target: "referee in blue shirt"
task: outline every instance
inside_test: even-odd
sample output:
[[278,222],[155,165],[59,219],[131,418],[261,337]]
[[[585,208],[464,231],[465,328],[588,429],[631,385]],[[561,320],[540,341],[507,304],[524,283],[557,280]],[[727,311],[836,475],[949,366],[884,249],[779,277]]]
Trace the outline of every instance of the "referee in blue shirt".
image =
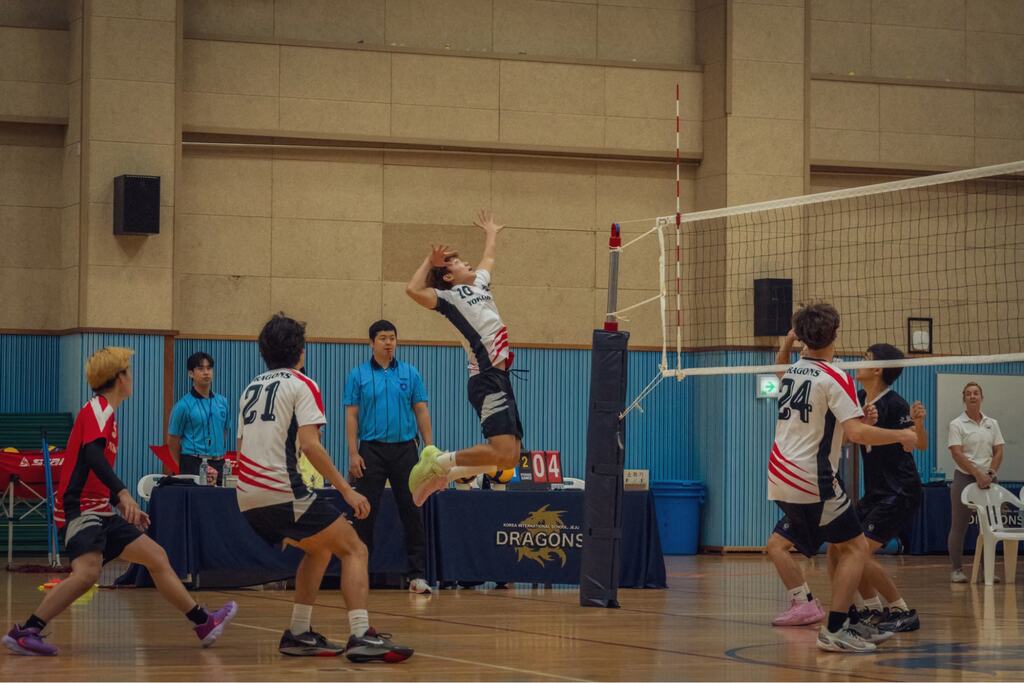
[[187,370],[193,385],[191,390],[178,401],[172,409],[168,429],[168,444],[171,454],[179,464],[181,474],[199,474],[202,458],[208,459],[208,464],[217,474],[216,484],[222,483],[224,460],[230,425],[231,415],[227,398],[212,391],[214,359],[206,352],[196,352],[187,359]]
[[373,531],[379,503],[386,481],[390,481],[403,526],[409,566],[409,591],[428,595],[432,591],[424,579],[425,561],[425,537],[421,510],[414,505],[408,485],[409,473],[418,460],[417,433],[421,435],[424,445],[434,444],[428,406],[428,395],[418,370],[410,364],[396,360],[397,330],[391,322],[380,319],[369,327],[369,337],[372,356],[368,361],[356,367],[348,374],[344,393],[350,472],[354,488],[370,501],[371,513],[365,520],[352,520],[357,533],[371,553],[373,548]]

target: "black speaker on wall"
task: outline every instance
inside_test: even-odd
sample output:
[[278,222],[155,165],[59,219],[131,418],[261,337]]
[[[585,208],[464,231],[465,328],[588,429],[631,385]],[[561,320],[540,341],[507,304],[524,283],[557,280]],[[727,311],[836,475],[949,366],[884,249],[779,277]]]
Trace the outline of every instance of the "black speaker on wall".
[[152,235],[159,234],[160,220],[160,176],[122,175],[114,178],[113,231],[115,235]]
[[790,331],[793,301],[792,292],[792,279],[774,278],[754,279],[754,336],[784,336]]

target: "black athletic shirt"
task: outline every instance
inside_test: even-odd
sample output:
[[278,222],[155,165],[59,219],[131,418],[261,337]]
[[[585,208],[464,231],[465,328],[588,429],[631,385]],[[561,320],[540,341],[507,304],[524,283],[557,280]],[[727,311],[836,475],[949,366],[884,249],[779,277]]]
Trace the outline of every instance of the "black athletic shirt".
[[[860,446],[864,467],[864,497],[919,496],[921,492],[921,484],[917,468],[912,453],[905,452],[900,444],[891,444],[882,446]],[[909,404],[895,391],[888,389],[879,396],[874,402],[878,415],[877,427],[885,429],[905,429],[913,426]],[[859,403],[863,406],[866,400],[866,393],[863,389],[858,392]]]

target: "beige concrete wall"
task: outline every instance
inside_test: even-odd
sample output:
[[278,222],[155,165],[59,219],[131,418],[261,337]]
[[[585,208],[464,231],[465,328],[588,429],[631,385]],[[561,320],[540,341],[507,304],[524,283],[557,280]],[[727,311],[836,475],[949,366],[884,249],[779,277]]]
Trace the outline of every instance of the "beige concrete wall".
[[0,25],[0,120],[42,120],[60,122],[66,121],[68,104],[65,84],[67,79],[69,41],[67,29],[24,28]]
[[[311,335],[339,338],[361,338],[370,322],[384,315],[400,326],[406,339],[454,341],[450,325],[438,315],[418,307],[404,294],[404,286],[433,243],[449,243],[471,260],[479,259],[483,238],[470,222],[477,208],[491,206],[507,226],[500,239],[494,292],[517,343],[585,343],[603,313],[607,278],[607,232],[611,221],[660,215],[672,210],[675,178],[670,164],[584,161],[412,153],[294,152],[229,152],[188,149],[185,154],[175,258],[175,326],[186,334],[253,334],[271,312],[282,309],[309,322]],[[657,251],[653,240],[625,254],[624,301],[647,298],[658,291]],[[656,306],[628,322],[639,344],[661,343]],[[685,209],[692,208],[692,172],[684,182]],[[626,227],[626,237],[640,233],[639,224]]]
[[0,4],[0,26],[10,27],[66,29],[69,22],[69,0],[8,0]]
[[551,148],[667,155],[674,149],[674,88],[680,82],[683,94],[683,151],[691,156],[701,153],[701,76],[695,72],[396,53],[186,39],[184,46],[184,129],[191,131],[259,132],[308,137],[354,137],[482,146],[498,144],[532,149]]
[[313,0],[185,0],[186,35],[224,35],[276,41],[308,41],[395,47],[425,51],[448,50],[462,52],[525,55],[534,58],[619,61],[676,65],[695,64],[695,0],[590,0],[582,2],[563,2],[559,0]]
[[893,167],[915,168],[919,167],[960,168],[1000,163],[1024,158],[1024,92],[1006,92],[982,90],[816,80],[811,84],[811,157],[813,161],[867,166],[883,164]]
[[832,74],[1024,87],[1024,5],[1016,0],[811,0],[812,36],[811,67],[814,74]]
[[[801,194],[812,164],[862,169],[932,169],[971,166],[1024,158],[1023,20],[1016,0],[389,0],[163,0],[152,2],[46,0],[0,4],[0,211],[5,238],[15,246],[3,258],[5,306],[0,327],[178,329],[189,334],[252,334],[269,313],[283,307],[309,320],[316,336],[359,339],[371,317],[395,316],[409,339],[453,340],[447,323],[408,302],[401,288],[431,240],[450,240],[476,259],[482,240],[469,225],[474,209],[491,205],[510,226],[503,237],[496,290],[517,342],[584,343],[605,309],[608,223],[673,213],[674,173],[670,163],[612,161],[613,156],[667,157],[673,150],[674,83],[682,84],[682,153],[703,161],[683,169],[683,211]],[[749,336],[750,282],[754,277],[793,270],[802,293],[814,293],[829,270],[822,251],[794,254],[790,242],[811,243],[815,227],[803,214],[774,224],[778,239],[765,243],[738,219],[685,235],[686,344],[758,343]],[[163,177],[162,231],[157,238],[114,238],[111,233],[112,177],[121,173],[151,173]],[[417,143],[422,152],[185,149],[182,163],[179,123],[186,131],[381,143]],[[650,298],[660,287],[654,239],[623,254],[621,306]],[[637,344],[660,343],[660,311],[655,304],[626,315]],[[814,176],[810,188],[878,179],[866,175]],[[626,240],[650,226],[642,221],[623,225]],[[483,154],[443,154],[443,147],[478,148]],[[28,292],[50,304],[30,307]],[[555,150],[582,158],[545,156]]]
[[[177,64],[177,0],[144,3],[93,2],[85,4],[83,87],[88,95],[83,101],[82,159],[81,230],[79,325],[87,327],[171,330],[175,178],[175,150],[180,137],[175,120]],[[124,174],[156,175],[161,177],[161,231],[157,236],[113,236],[112,228],[114,177]]]
[[0,242],[5,246],[0,252],[0,327],[19,329],[58,329],[74,325],[74,298],[66,295],[69,284],[74,283],[67,270],[77,265],[77,235],[64,233],[62,223],[63,191],[61,182],[63,158],[61,130],[55,127],[45,129],[0,123]]

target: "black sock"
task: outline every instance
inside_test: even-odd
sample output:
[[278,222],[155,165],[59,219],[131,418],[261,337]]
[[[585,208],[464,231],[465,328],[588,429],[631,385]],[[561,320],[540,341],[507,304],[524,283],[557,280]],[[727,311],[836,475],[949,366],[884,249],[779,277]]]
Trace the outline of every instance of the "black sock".
[[36,628],[42,630],[45,626],[47,622],[44,621],[37,616],[33,613],[25,623],[24,626],[26,628]]
[[856,607],[851,605],[847,614],[851,625],[859,623],[860,619],[860,611]]
[[209,616],[205,609],[199,605],[197,603],[185,616],[193,623],[197,625],[202,625],[208,620]]
[[828,631],[832,633],[836,633],[842,628],[848,617],[847,613],[835,611],[830,611],[828,617]]

